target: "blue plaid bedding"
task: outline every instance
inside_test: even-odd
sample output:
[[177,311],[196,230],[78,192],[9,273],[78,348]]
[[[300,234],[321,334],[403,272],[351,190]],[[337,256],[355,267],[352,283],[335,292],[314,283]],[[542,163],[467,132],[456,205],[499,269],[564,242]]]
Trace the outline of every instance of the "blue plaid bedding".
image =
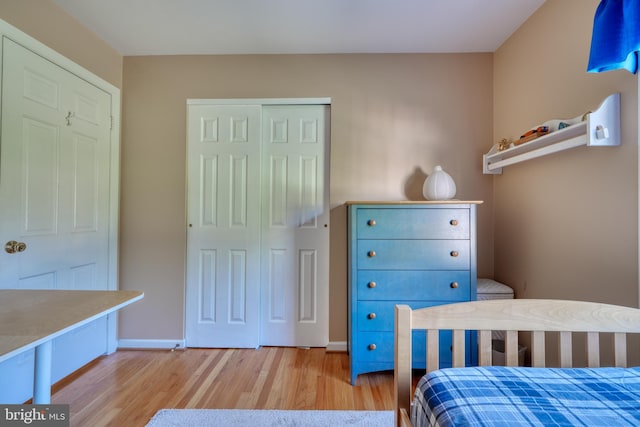
[[417,427],[428,426],[450,427],[457,426],[599,426],[640,426],[640,368],[523,368],[492,366],[442,369],[426,375],[421,379],[415,392],[411,413],[412,424]]

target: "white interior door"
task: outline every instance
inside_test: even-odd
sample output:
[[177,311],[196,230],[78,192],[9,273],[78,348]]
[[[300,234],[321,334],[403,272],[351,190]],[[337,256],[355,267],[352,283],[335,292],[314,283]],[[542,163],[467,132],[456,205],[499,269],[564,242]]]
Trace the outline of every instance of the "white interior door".
[[326,346],[328,342],[328,247],[329,243],[328,168],[329,108],[325,105],[270,106],[254,105],[217,105],[213,104],[190,104],[188,116],[188,220],[186,314],[186,344],[191,347],[256,347],[260,345],[297,346]]
[[324,105],[307,105],[303,106],[265,106],[263,113],[263,185],[261,245],[262,269],[262,332],[261,344],[276,346],[308,346],[323,347],[328,344],[329,264],[329,241],[328,168],[324,167],[328,163],[329,107]]
[[[0,243],[0,287],[32,289],[108,289],[109,247],[110,118],[111,99],[109,94],[3,36],[2,53],[2,124],[0,162]],[[107,350],[107,320],[103,319],[92,323],[70,335],[66,335],[54,341],[52,378],[56,381]],[[13,368],[0,365],[0,377],[6,379],[16,375],[16,387],[26,381],[29,391],[33,385]]]
[[256,185],[260,178],[260,130],[261,108],[257,106],[230,106],[190,105],[188,115],[188,208],[186,310],[186,344],[190,347],[259,347],[260,250],[259,239],[260,186]]
[[13,240],[25,243],[25,251],[11,254],[1,251],[0,285],[5,288],[56,289],[107,289],[108,253],[110,98],[108,94],[32,52],[5,38],[3,43],[2,124],[2,152],[0,196],[2,232],[2,243]]

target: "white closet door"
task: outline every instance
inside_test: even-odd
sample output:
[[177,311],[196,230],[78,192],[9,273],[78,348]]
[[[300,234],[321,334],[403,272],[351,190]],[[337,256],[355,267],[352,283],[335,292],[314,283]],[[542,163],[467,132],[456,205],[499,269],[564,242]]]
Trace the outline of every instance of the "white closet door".
[[322,105],[300,106],[266,106],[263,111],[263,154],[261,255],[262,259],[262,333],[261,344],[276,346],[316,346],[323,347],[328,344],[329,266],[329,178],[328,169],[329,107]]
[[190,105],[188,115],[188,219],[186,314],[186,344],[190,347],[259,347],[260,251],[259,242],[260,182],[260,106],[230,106]]
[[256,347],[260,345],[296,346],[326,346],[328,342],[328,252],[329,240],[328,171],[329,107],[324,105],[263,106],[191,104],[188,113],[188,230],[186,313],[186,342],[189,347]]
[[[4,36],[2,56],[2,119],[0,179],[0,241],[2,248],[0,255],[0,287],[31,289],[108,289],[109,251],[110,95]],[[54,340],[53,381],[57,380],[107,351],[107,320],[103,319],[92,323],[70,335]],[[26,390],[33,388],[28,379],[17,374],[13,388],[19,396],[21,384],[26,383]],[[7,380],[16,374],[13,367],[1,365],[0,376]],[[13,254],[6,251],[5,244],[11,241],[22,243]]]

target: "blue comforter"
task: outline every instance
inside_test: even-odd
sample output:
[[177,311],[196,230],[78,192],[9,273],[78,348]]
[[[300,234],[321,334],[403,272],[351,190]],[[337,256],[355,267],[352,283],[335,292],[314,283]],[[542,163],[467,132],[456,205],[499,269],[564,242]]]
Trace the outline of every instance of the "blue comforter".
[[640,368],[521,368],[492,366],[442,369],[426,375],[421,379],[415,392],[411,418],[414,426],[509,426],[640,426]]

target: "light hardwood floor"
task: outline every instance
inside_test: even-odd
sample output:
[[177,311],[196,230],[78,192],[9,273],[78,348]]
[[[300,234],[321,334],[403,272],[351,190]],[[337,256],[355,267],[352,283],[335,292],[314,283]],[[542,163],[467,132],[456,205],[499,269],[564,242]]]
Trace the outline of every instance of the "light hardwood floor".
[[100,358],[54,385],[52,392],[52,403],[70,404],[71,426],[144,426],[157,410],[164,408],[215,408],[286,409],[393,410],[393,372],[385,372],[360,375],[354,387],[349,382],[349,361],[347,353],[333,353],[317,348],[309,349],[265,347],[258,349],[191,349],[171,351],[165,350],[120,350],[111,355]]

